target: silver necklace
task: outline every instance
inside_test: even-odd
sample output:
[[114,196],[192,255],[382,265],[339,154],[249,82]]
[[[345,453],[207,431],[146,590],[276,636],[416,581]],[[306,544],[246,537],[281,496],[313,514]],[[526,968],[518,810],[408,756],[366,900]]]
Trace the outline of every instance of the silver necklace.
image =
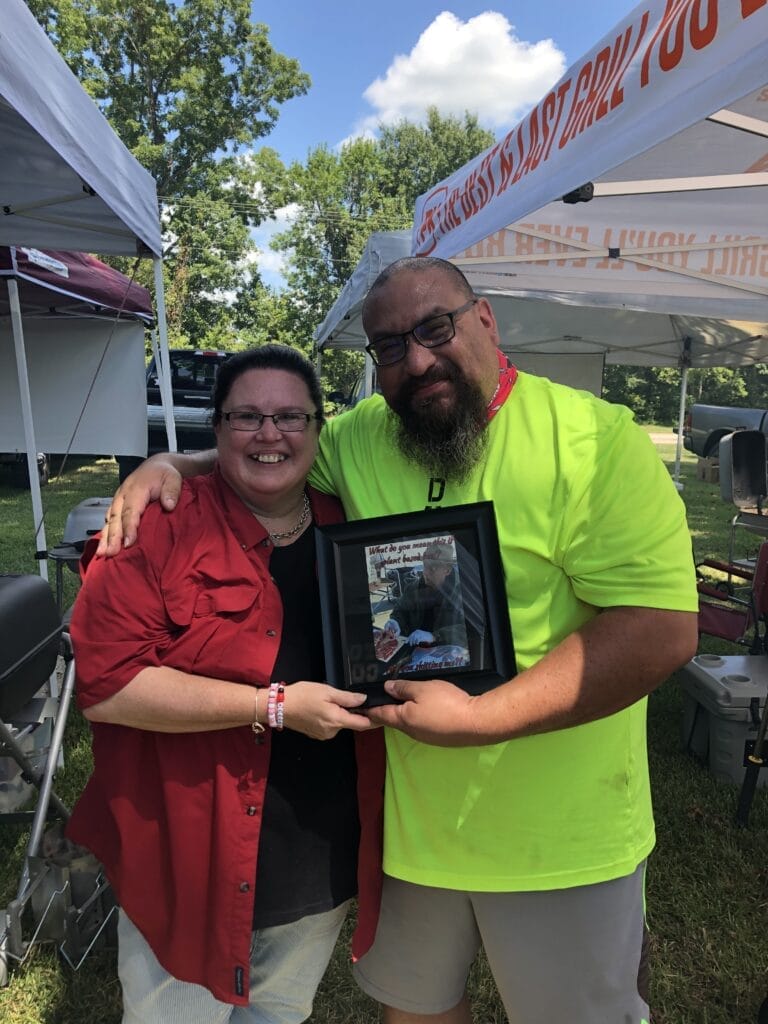
[[303,495],[303,506],[298,520],[294,526],[289,530],[282,532],[273,533],[268,531],[268,533],[273,542],[289,538],[294,536],[300,531],[307,521],[311,510],[309,501],[306,490]]

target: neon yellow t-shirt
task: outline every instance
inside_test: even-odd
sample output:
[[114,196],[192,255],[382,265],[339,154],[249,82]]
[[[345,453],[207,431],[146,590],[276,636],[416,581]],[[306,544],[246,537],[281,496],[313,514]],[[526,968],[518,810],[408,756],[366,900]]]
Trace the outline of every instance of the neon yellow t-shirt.
[[[494,500],[510,616],[519,670],[530,666],[604,607],[628,605],[695,611],[697,606],[690,540],[682,502],[647,436],[633,422],[629,410],[522,372],[509,397],[490,424],[487,455],[464,486],[443,482],[404,460],[393,442],[390,415],[382,398],[374,397],[329,423],[322,432],[312,483],[341,497],[349,520],[487,500]],[[629,874],[652,849],[654,838],[645,738],[645,700],[621,712],[586,725],[486,746],[450,749],[421,744],[394,730],[387,730],[384,872],[429,886],[484,891],[542,890],[588,884]]]

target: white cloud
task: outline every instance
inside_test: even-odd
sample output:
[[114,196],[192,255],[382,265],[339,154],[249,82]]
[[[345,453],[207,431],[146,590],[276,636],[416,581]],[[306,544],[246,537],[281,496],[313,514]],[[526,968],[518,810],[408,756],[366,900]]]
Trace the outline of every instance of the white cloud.
[[[365,121],[360,127],[337,143],[334,149],[339,152],[348,144],[361,139],[373,140],[377,138],[377,134],[373,127],[364,127]],[[373,123],[374,119],[377,125],[379,120],[378,118],[369,120]]]
[[251,262],[256,264],[262,277],[266,274],[273,274],[282,275],[283,270],[286,262],[285,255],[270,249],[265,250],[261,250],[253,254],[254,258]]
[[485,12],[464,22],[448,11],[442,13],[426,28],[409,54],[396,56],[384,76],[376,79],[363,93],[375,112],[356,126],[355,137],[370,131],[379,123],[390,124],[404,118],[417,122],[423,120],[427,107],[436,106],[442,114],[462,115],[466,111],[477,114],[482,124],[490,128],[511,127],[561,77],[566,68],[565,57],[550,38],[533,43],[518,39],[513,25],[499,12]]

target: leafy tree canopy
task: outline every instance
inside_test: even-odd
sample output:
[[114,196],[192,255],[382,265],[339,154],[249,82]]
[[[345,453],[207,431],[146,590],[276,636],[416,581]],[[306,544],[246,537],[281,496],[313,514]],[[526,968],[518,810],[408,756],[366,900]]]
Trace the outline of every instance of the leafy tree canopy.
[[[292,225],[275,239],[272,245],[286,256],[287,297],[302,314],[295,324],[295,339],[308,351],[312,344],[312,336],[355,267],[371,232],[411,228],[416,197],[493,143],[493,135],[480,127],[476,117],[466,113],[463,118],[442,115],[434,108],[428,111],[426,123],[422,126],[406,121],[381,128],[378,139],[359,138],[342,147],[340,153],[322,145],[311,151],[305,163],[293,163],[271,179],[273,194],[281,193],[283,204],[294,203],[297,211]],[[360,368],[361,360],[340,352],[329,352],[322,363],[329,386],[348,393]]]
[[163,0],[28,0],[29,7],[127,146],[155,178],[164,211],[167,243],[166,273],[169,296],[169,327],[173,340],[201,344],[226,337],[239,292],[254,273],[245,269],[251,248],[250,229],[275,210],[268,193],[258,185],[258,165],[243,155],[274,127],[282,103],[307,91],[310,83],[296,61],[273,50],[266,26],[250,21],[250,0],[187,0],[179,4]]

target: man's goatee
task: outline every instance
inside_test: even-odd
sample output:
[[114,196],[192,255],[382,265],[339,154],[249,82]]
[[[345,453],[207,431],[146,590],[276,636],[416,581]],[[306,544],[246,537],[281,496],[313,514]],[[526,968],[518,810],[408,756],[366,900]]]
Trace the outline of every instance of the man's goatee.
[[[483,458],[487,445],[487,403],[479,386],[469,381],[452,365],[405,384],[392,404],[392,419],[396,442],[403,455],[435,476],[457,483],[463,483]],[[428,402],[414,408],[413,396],[420,386],[438,380],[450,380],[454,387],[455,400],[448,408],[442,402]]]

